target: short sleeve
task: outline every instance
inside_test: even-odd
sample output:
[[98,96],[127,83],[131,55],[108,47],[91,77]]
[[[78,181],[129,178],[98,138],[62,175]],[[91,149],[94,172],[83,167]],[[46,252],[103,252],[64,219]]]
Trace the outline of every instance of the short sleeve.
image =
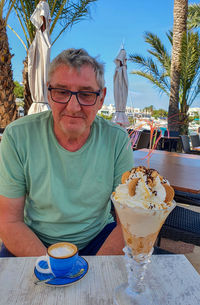
[[26,194],[26,186],[23,167],[22,161],[18,152],[16,148],[15,143],[12,137],[6,129],[3,135],[0,148],[0,195],[10,198],[18,198]]
[[121,178],[122,174],[126,171],[131,170],[134,164],[133,159],[133,153],[131,145],[130,140],[127,134],[124,133],[122,138],[121,136],[118,142],[119,143],[117,148],[116,150],[115,165],[114,184],[113,188],[114,186],[113,192],[117,186],[121,183]]

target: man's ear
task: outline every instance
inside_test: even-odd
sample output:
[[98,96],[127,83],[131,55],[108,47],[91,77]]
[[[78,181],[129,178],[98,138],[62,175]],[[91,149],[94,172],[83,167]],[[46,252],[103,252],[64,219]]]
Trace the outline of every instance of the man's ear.
[[49,84],[49,82],[47,82],[47,95],[48,103],[51,109],[51,104],[52,102],[50,98],[50,91],[48,90]]
[[106,94],[107,90],[107,88],[105,87],[101,90],[100,97],[99,110],[102,108]]

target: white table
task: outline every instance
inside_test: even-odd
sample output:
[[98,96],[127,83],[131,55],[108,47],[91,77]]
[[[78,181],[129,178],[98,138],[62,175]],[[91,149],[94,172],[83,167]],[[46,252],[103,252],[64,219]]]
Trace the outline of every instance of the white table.
[[[0,258],[0,305],[98,305],[113,305],[113,294],[114,288],[126,280],[126,273],[123,256],[92,256],[90,257],[85,257],[88,262],[90,267],[88,272],[84,278],[75,284],[67,287],[51,287],[43,285],[34,285],[35,277],[33,273],[34,264],[37,258]],[[149,267],[147,275],[147,281],[152,289],[152,293],[154,300],[154,305],[200,305],[200,276],[189,262],[184,255],[158,255],[152,257],[152,262]]]

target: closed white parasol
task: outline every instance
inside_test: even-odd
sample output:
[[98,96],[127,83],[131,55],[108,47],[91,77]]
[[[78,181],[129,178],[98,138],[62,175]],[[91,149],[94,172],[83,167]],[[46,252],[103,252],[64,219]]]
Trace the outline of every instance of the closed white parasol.
[[36,28],[36,34],[34,39],[29,49],[28,54],[28,73],[29,85],[33,102],[28,112],[30,114],[41,112],[49,109],[48,101],[47,96],[47,86],[46,88],[47,78],[48,66],[50,62],[50,52],[51,46],[49,30],[50,26],[51,17],[48,3],[45,1],[40,1],[37,6],[31,17],[31,22]]
[[124,48],[122,48],[117,56],[114,61],[116,65],[114,77],[114,97],[116,110],[116,114],[115,112],[112,122],[113,121],[125,127],[129,125],[130,124],[127,117],[125,113],[127,101],[128,93],[128,84],[127,67],[126,60],[127,62],[126,53],[126,52]]

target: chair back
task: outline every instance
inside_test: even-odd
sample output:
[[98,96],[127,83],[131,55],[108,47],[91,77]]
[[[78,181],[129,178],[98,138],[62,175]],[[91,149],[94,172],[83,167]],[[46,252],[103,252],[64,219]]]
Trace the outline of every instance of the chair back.
[[182,207],[176,206],[172,212],[170,213],[161,229],[161,230],[158,237],[158,246],[160,246],[160,241],[162,237],[176,241],[180,241],[200,246],[200,213],[192,211],[186,208]]
[[190,136],[191,142],[193,148],[199,146],[200,146],[200,139],[198,134],[194,135],[192,135]]
[[[169,136],[174,137],[178,137],[179,135],[179,131],[169,131]],[[166,130],[165,129],[164,136],[168,136],[168,131]]]
[[186,153],[191,153],[190,146],[190,140],[188,135],[180,135],[181,138],[182,148],[185,154]]
[[[178,139],[170,139],[164,138],[166,139],[163,139],[162,148],[163,150],[172,151],[172,150],[177,151],[177,149]],[[179,137],[179,131],[169,131],[169,133],[168,133],[167,129],[164,133],[164,136],[166,137],[170,136],[168,137]]]
[[149,148],[150,138],[150,132],[142,131],[140,134],[135,150],[136,149]]

